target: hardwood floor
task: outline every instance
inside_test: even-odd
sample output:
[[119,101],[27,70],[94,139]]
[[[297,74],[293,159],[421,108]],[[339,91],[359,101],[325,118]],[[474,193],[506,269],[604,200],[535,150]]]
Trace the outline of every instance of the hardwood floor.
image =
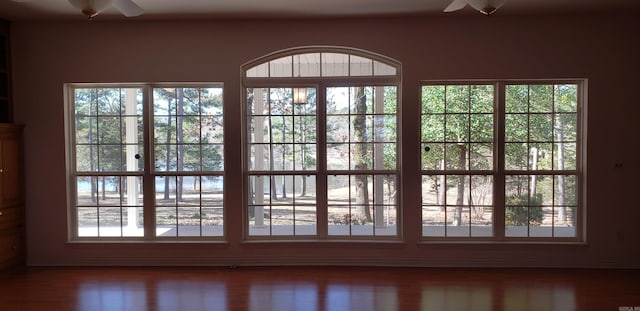
[[235,269],[217,268],[177,268],[173,267],[133,268],[29,268],[23,271],[5,273],[0,276],[0,310],[252,310],[350,310],[476,310],[640,310],[640,270],[507,269],[442,269],[420,268],[318,267],[243,267]]

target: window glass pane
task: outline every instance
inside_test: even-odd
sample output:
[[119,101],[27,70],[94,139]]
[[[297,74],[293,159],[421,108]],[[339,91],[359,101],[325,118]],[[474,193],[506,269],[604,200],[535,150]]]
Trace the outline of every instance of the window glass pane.
[[328,77],[335,76],[349,76],[349,54],[331,53],[321,53],[322,63],[322,76]]
[[530,143],[529,146],[529,170],[552,170],[551,156],[549,152],[552,148],[552,144],[538,143]]
[[316,77],[320,76],[320,53],[308,53],[304,54],[298,54],[293,56],[294,64],[293,62],[294,70],[294,77]]
[[464,142],[469,141],[469,116],[466,114],[450,114],[446,116],[446,120],[445,141],[450,142]]
[[349,110],[350,89],[346,87],[332,87],[326,89],[326,107],[325,107],[327,115],[348,114]]
[[293,155],[293,170],[299,170],[303,171],[310,170],[315,170],[317,166],[317,159],[316,150],[317,146],[314,144],[295,144],[293,147],[292,157]]
[[470,91],[470,95],[471,113],[492,113],[494,110],[494,89],[493,85],[472,85]]
[[527,142],[529,135],[528,131],[529,121],[529,116],[525,114],[505,114],[505,123],[510,125],[505,127],[505,141],[510,142]]
[[273,60],[269,62],[269,77],[292,77],[293,73],[293,61],[291,56],[287,56],[277,59]]
[[469,156],[469,148],[468,144],[462,144],[455,143],[451,144],[445,144],[446,161],[446,169],[455,170],[468,170],[468,165],[467,167]]
[[530,85],[529,90],[529,112],[534,113],[539,113],[537,112],[545,113],[552,112],[553,106],[553,94],[554,94],[552,85]]
[[422,146],[422,164],[423,170],[429,170],[444,169],[444,148],[442,144],[434,144],[424,143]]
[[350,165],[349,169],[354,170],[368,170],[373,169],[373,144],[361,143],[355,143],[351,144],[350,143],[349,160]]
[[327,161],[326,165],[328,170],[345,170],[349,169],[350,165],[350,152],[348,144],[343,144],[336,143],[332,144],[328,144],[327,147],[327,156],[326,154]]
[[422,117],[422,129],[421,133],[423,142],[440,142],[444,141],[444,132],[445,126],[444,119],[444,115],[424,114]]
[[292,128],[293,136],[293,141],[297,143],[315,143],[317,138],[316,129],[316,116],[305,116],[303,117],[295,117],[293,120],[293,130]]
[[124,170],[123,163],[123,147],[120,145],[98,145],[98,170],[104,172],[118,172]]
[[354,55],[350,55],[350,76],[371,76],[373,73],[373,61],[370,59]]
[[553,119],[551,114],[531,114],[529,118],[530,141],[543,142],[553,141]]
[[556,137],[555,138],[556,141],[564,141],[575,142],[577,139],[577,115],[574,113],[564,113],[560,114],[556,114],[555,117],[554,132]]
[[525,143],[506,143],[505,146],[505,169],[510,170],[526,170],[528,166],[528,145]]
[[576,84],[559,84],[554,86],[554,97],[555,101],[554,104],[554,108],[556,112],[577,112],[577,89],[578,89]]
[[474,170],[491,170],[493,167],[493,144],[470,144],[470,148],[469,155],[470,156],[469,163],[469,169]]
[[510,113],[527,113],[529,110],[529,89],[527,85],[507,85],[505,88],[505,112],[509,114]]
[[493,115],[487,114],[472,114],[470,117],[470,140],[476,142],[493,142]]
[[430,85],[428,86],[422,86],[422,111],[424,114],[433,113],[445,113],[445,98],[446,100],[445,91],[445,85]]
[[374,75],[379,76],[392,76],[397,74],[397,69],[393,66],[377,61],[374,61]]
[[247,74],[246,72],[247,77],[268,77],[269,75],[269,63],[263,63],[261,64],[253,67],[247,70]]
[[445,108],[446,112],[451,113],[465,113],[469,112],[469,106],[470,100],[469,95],[469,86],[465,85],[450,85],[446,87],[446,103]]

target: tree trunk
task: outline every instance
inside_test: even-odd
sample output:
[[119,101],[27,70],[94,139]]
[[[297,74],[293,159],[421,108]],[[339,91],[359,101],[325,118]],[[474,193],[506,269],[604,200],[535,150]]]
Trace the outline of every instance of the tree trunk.
[[[440,184],[436,183],[437,198],[437,203],[440,207],[440,212],[444,212],[446,203],[445,201],[446,191],[446,179],[444,174],[439,177],[439,183]],[[443,158],[441,161],[441,171],[445,171],[446,166],[445,165],[445,161]]]
[[[538,168],[538,159],[539,155],[538,148],[534,147],[532,147],[530,152],[531,152],[532,159],[531,164],[531,170],[535,172]],[[534,198],[536,197],[537,181],[537,175],[531,175],[530,178],[529,192],[529,196],[530,198]]]
[[301,197],[306,196],[307,182],[307,176],[305,175],[303,175],[301,176],[302,180],[301,191],[300,195]]
[[[462,207],[464,203],[464,196],[466,185],[466,180],[465,175],[459,175],[458,180],[456,205],[453,226],[461,226],[462,222]],[[459,169],[465,169],[466,165],[466,153],[467,149],[465,144],[458,144],[459,156],[459,160],[458,165]]]
[[[307,167],[306,163],[307,149],[306,145],[300,145],[302,146],[301,151],[301,165],[302,171],[306,171]],[[306,129],[306,119],[302,119],[305,120],[304,122],[300,122],[300,130],[301,140],[299,141],[306,142],[306,138],[305,133]],[[302,180],[301,191],[300,196],[304,196],[306,195],[307,185],[307,175],[303,175],[301,176]],[[295,181],[294,184],[295,186]]]
[[[557,175],[557,186],[556,203],[555,205],[559,206],[558,215],[558,222],[562,223],[566,223],[567,217],[565,202],[565,180],[563,175]],[[557,166],[558,170],[564,170],[564,149],[561,143],[559,142],[557,149]],[[562,122],[560,118],[556,118],[556,125],[557,141],[562,142],[564,139],[563,126]]]
[[[88,118],[89,120],[89,131],[88,136],[89,134],[88,141],[90,142],[89,147],[90,171],[93,172],[95,171],[94,163],[93,160],[96,159],[94,152],[93,135],[94,137],[93,128],[93,118]],[[91,202],[97,202],[97,196],[96,198],[97,188],[97,178],[93,177],[91,177]],[[95,183],[94,181],[95,178]]]
[[[281,196],[282,200],[287,198],[286,189],[286,180],[285,176],[281,176],[281,188],[282,192]],[[281,149],[282,161],[282,169],[286,171],[286,148],[284,144],[283,145]],[[283,121],[282,128],[282,138],[284,142],[285,140],[286,131],[285,128],[285,124]]]
[[[367,165],[366,161],[367,155],[367,146],[364,142],[366,137],[366,97],[363,87],[357,87],[355,90],[355,100],[356,108],[354,120],[354,136],[355,140],[354,149],[355,170],[363,170],[367,169]],[[372,222],[372,216],[369,206],[368,175],[359,174],[355,176],[356,198],[356,203],[358,207],[357,214],[364,217],[367,222]]]
[[102,181],[101,189],[102,195],[102,199],[105,200],[106,200],[106,177],[103,176],[101,177]]
[[[167,119],[166,143],[166,152],[165,159],[166,169],[168,170],[171,164],[171,145],[170,143],[172,135],[171,128],[172,121],[171,110],[171,101],[168,101],[167,114],[168,114]],[[163,199],[168,200],[170,197],[170,178],[166,176],[164,178],[164,192]]]
[[[183,88],[177,88],[177,121],[176,125],[177,131],[177,171],[181,173],[184,169],[184,147],[183,143],[184,139],[183,134],[183,125],[184,105],[184,95]],[[176,196],[176,200],[180,202],[183,198],[183,176],[177,175]]]
[[[271,200],[276,200],[279,198],[277,197],[276,180],[275,175],[271,175],[270,180],[270,192]],[[269,147],[269,162],[270,170],[272,173],[275,169],[274,147],[272,144]],[[269,133],[269,142],[273,144],[273,125],[270,116],[269,118],[269,125],[268,129]],[[269,99],[269,109],[271,109],[271,102]]]

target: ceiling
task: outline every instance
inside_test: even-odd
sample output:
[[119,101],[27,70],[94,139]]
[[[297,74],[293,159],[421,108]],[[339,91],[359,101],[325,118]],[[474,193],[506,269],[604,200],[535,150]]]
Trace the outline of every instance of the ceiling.
[[[128,19],[194,19],[213,18],[226,19],[249,18],[319,18],[416,15],[453,16],[480,14],[468,6],[462,10],[450,13],[441,12],[452,0],[133,0],[146,11],[144,15]],[[640,0],[507,0],[506,4],[494,14],[506,15],[558,14],[583,13],[640,12]],[[0,0],[0,18],[12,21],[31,20],[78,20],[86,18],[66,0],[22,0],[18,2],[11,0]],[[115,9],[109,8],[94,19],[102,20],[126,19]]]

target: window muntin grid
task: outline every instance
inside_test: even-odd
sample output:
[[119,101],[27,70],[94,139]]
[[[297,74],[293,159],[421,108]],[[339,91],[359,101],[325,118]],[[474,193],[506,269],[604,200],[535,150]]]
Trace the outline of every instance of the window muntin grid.
[[576,226],[578,207],[578,138],[579,134],[578,119],[578,84],[564,84],[542,84],[506,84],[505,89],[505,123],[518,125],[505,127],[505,237],[549,237],[572,238],[577,236]]
[[331,51],[332,52],[324,52],[304,53],[289,55],[270,60],[253,66],[245,71],[246,77],[251,78],[316,77],[354,77],[377,76],[396,76],[398,73],[395,67],[384,62],[362,55],[357,54]]
[[[379,236],[397,236],[397,223],[398,211],[395,188],[396,180],[396,175],[374,174],[337,174],[327,176],[328,184],[327,194],[328,198],[328,235],[336,237]],[[362,195],[363,191],[367,191],[367,195]]]
[[224,137],[223,124],[222,87],[164,87],[153,89],[153,114],[155,190],[155,231],[158,238],[223,236],[223,178],[222,173],[224,169],[223,148]]
[[[326,139],[328,203],[329,226],[328,235],[333,236],[397,236],[396,175],[388,173],[395,171],[397,163],[397,121],[395,96],[396,88],[391,86],[364,86],[360,87],[330,87],[326,89]],[[357,172],[372,172],[377,174],[366,174]]]
[[73,110],[74,114],[73,131],[74,144],[72,148],[75,174],[72,187],[75,193],[74,216],[76,220],[76,235],[80,237],[142,237],[144,232],[140,227],[143,220],[141,209],[143,204],[142,185],[143,164],[138,159],[145,149],[141,142],[143,130],[142,124],[143,104],[142,98],[143,90],[139,88],[100,87],[90,88],[79,87],[73,89]]
[[[395,191],[392,195],[389,189],[396,189],[395,173],[387,172],[395,170],[397,141],[396,88],[387,86],[366,86],[362,87],[330,87],[325,89],[326,103],[320,110],[316,105],[316,88],[305,88],[307,96],[304,103],[294,103],[293,94],[296,88],[260,88],[248,89],[249,104],[248,111],[250,162],[249,171],[257,171],[249,176],[249,183],[253,190],[249,197],[249,236],[289,236],[317,234],[317,217],[310,212],[316,212],[315,191],[312,205],[301,200],[291,201],[295,196],[295,188],[304,187],[293,180],[301,180],[315,189],[316,178],[319,166],[317,162],[318,135],[326,142],[324,170],[319,176],[326,176],[329,200],[327,207],[328,236],[396,236],[397,207],[395,201]],[[337,175],[351,180],[338,188],[349,194],[346,202],[357,200],[358,204],[333,204],[331,195],[336,192],[333,183],[338,182]],[[320,135],[317,131],[317,121],[320,117],[326,121],[325,132]],[[386,174],[367,174],[343,175],[350,171],[382,171]],[[278,220],[286,217],[282,215],[293,215],[288,222]],[[270,175],[270,172],[281,172],[293,175]],[[287,211],[278,206],[287,201]],[[324,116],[318,116],[318,111],[325,112]],[[256,175],[263,171],[268,176]],[[362,194],[358,191],[367,188]],[[257,189],[263,189],[262,195]]]
[[[498,92],[493,92],[486,102],[494,103],[493,94],[504,92],[504,102],[495,102],[504,108],[492,112],[504,126],[499,128],[485,116],[476,117],[477,123],[470,121],[475,117],[460,112],[467,109],[462,101],[450,110],[445,106],[457,98],[448,89],[465,87],[465,83],[451,83],[423,85],[422,140],[423,154],[422,158],[423,180],[422,192],[423,218],[423,237],[431,239],[446,238],[514,239],[548,238],[573,239],[579,238],[577,230],[579,210],[578,200],[580,188],[579,179],[579,83],[495,83]],[[485,152],[486,163],[499,163],[495,169],[479,162],[474,165],[470,160],[474,148],[467,148],[470,152],[459,152],[453,157],[448,157],[447,152],[458,149],[462,145],[473,146],[474,143],[488,143],[488,150],[504,152],[489,158],[489,151]],[[492,234],[479,230],[474,234],[474,225],[468,226],[468,222],[456,218],[467,213],[469,222],[474,222],[474,215],[478,210],[489,216],[491,220],[496,219],[496,213],[504,214],[504,223],[494,223]],[[484,193],[488,191],[495,192],[493,200],[486,200],[486,196],[475,199],[473,192]],[[494,179],[488,183],[473,183],[474,179]],[[467,123],[468,131],[461,131],[457,125]],[[448,123],[452,116],[458,123]],[[503,206],[494,206],[498,202],[504,202]],[[472,174],[459,174],[466,170]],[[464,184],[460,178],[466,176]],[[456,145],[450,148],[452,140]],[[449,202],[455,202],[451,208]],[[464,224],[458,227],[456,222]],[[476,130],[479,134],[472,134]]]
[[317,163],[317,110],[315,88],[303,88],[307,95],[304,103],[293,103],[293,88],[279,87],[277,88],[262,88],[248,89],[247,95],[251,98],[249,102],[249,128],[250,170],[260,171],[264,170],[279,171],[316,171]]
[[[317,232],[317,214],[316,175],[252,175],[248,178],[250,184],[255,186],[256,193],[251,196],[255,198],[249,206],[248,212],[249,216],[249,235],[254,236],[316,236]],[[257,192],[262,188],[262,196]]]
[[494,166],[494,86],[489,84],[447,84],[443,85],[422,85],[422,109],[421,130],[423,179],[422,184],[422,235],[428,237],[483,237],[492,236],[493,220],[493,177],[491,173]]
[[[133,238],[145,238],[145,227],[162,226],[162,217],[172,218],[176,226],[173,230],[156,230],[156,235],[152,238],[193,236],[204,237],[223,237],[222,206],[223,151],[222,106],[222,87],[218,85],[186,87],[166,85],[119,86],[111,84],[106,86],[69,84],[70,93],[72,145],[71,149],[73,169],[72,186],[74,198],[72,239]],[[165,215],[164,211],[149,213],[144,211],[152,208],[151,204],[165,207],[170,204],[159,200],[174,200],[174,211]],[[150,142],[144,139],[147,127],[145,120],[155,121],[151,129],[155,134]],[[155,166],[146,171],[144,162],[155,156]],[[195,226],[194,230],[181,230],[190,233],[178,235],[178,226]],[[145,215],[155,215],[154,220],[144,219]],[[171,187],[160,180],[174,181]],[[154,188],[158,202],[151,199]],[[143,151],[153,150],[153,156]],[[154,108],[145,109],[147,104]]]
[[[397,86],[388,81],[399,81],[397,65],[389,65],[363,53],[346,53],[335,48],[325,51],[309,52],[313,49],[300,49],[301,53],[274,57],[270,60],[253,65],[245,72],[248,152],[247,171],[248,188],[247,237],[307,237],[297,232],[311,232],[314,237],[343,239],[353,237],[397,237],[397,158],[398,141]],[[316,199],[316,231],[294,231],[297,221],[287,223],[286,233],[280,234],[282,226],[274,225],[278,210],[274,209],[281,197],[296,185],[295,179],[304,176],[312,177],[316,184],[314,188],[321,192]],[[335,186],[329,183],[337,179],[351,180],[339,191],[352,194],[347,200],[357,200],[356,189],[367,189],[368,198],[360,203],[358,207],[367,207],[369,218],[362,225],[363,230],[352,230],[362,224],[351,221],[357,217],[355,204],[329,206],[330,190],[335,194]],[[295,109],[282,106],[283,99],[292,107],[296,107],[293,99],[299,83],[303,83],[309,100],[315,103],[318,98],[325,99],[320,105],[309,111],[313,114],[296,119]],[[315,123],[315,127],[307,126],[307,136],[304,142],[295,139],[301,135],[290,134],[289,128],[296,129],[301,122],[305,124]],[[348,77],[377,77],[385,77],[369,85],[359,78],[353,87]],[[315,162],[299,165],[305,157],[297,154],[303,150],[306,145]],[[325,78],[344,77],[340,87],[324,86]],[[298,214],[298,209],[294,206],[288,214]],[[288,155],[292,160],[283,161],[283,154]],[[282,184],[291,175],[291,181]],[[342,226],[348,229],[334,229]]]
[[[247,222],[250,236],[305,236],[317,234],[316,181],[318,147],[317,140],[317,108],[315,88],[306,88],[277,87],[273,88],[247,88],[249,152],[248,169],[251,173],[248,181],[250,186]],[[294,92],[305,92],[301,102],[294,102]]]

